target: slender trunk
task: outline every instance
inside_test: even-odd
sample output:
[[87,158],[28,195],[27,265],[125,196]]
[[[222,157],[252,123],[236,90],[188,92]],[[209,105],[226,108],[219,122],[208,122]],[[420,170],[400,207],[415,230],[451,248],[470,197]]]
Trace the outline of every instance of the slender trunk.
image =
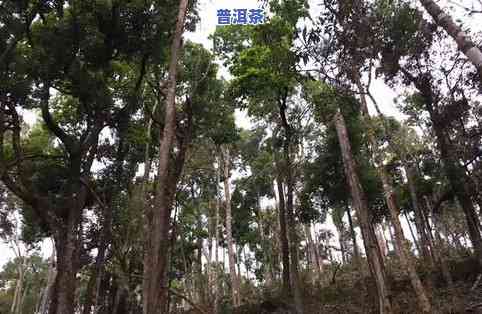
[[21,306],[24,282],[25,275],[26,263],[27,262],[26,257],[22,256],[19,256],[19,263],[17,266],[18,277],[16,281],[16,285],[13,299],[10,312],[12,313],[10,314],[20,314],[21,310]]
[[[446,281],[447,285],[452,286],[453,284],[453,280],[445,257],[442,252],[443,244],[442,240],[438,231],[438,227],[435,225],[435,235],[436,239],[434,241],[432,238],[432,244],[434,259],[439,263],[441,271],[445,281]],[[429,211],[433,213],[431,201],[426,197],[425,198],[426,205]],[[428,224],[428,220],[427,218],[427,226]],[[431,233],[430,231],[430,239],[431,237]]]
[[213,224],[214,218],[212,214],[212,200],[210,200],[209,203],[209,211],[210,213],[208,217],[208,254],[206,263],[207,289],[208,302],[212,302],[213,298],[212,299],[213,283],[213,269],[212,265],[213,243],[214,231]]
[[284,171],[287,190],[286,211],[287,215],[289,238],[290,270],[290,276],[292,287],[294,291],[294,298],[296,310],[299,314],[304,314],[301,286],[299,275],[298,264],[298,247],[299,243],[296,228],[297,223],[295,218],[294,205],[294,184],[295,184],[293,176],[294,167],[292,161],[292,130],[287,118],[286,113],[287,107],[286,103],[288,95],[286,91],[283,100],[278,104],[280,116],[281,124],[284,130],[285,136],[283,142]]
[[379,225],[375,225],[374,227],[375,233],[379,247],[380,247],[381,256],[382,256],[384,262],[386,262],[386,260],[388,253],[388,247],[387,242],[385,238],[383,227]]
[[[391,219],[394,228],[396,245],[402,266],[406,270],[418,299],[420,310],[424,313],[432,313],[431,305],[421,281],[416,271],[415,265],[405,244],[405,238],[403,234],[403,230],[398,215],[399,213],[395,203],[394,195],[393,193],[388,197],[387,195],[387,202],[389,202],[389,207]],[[388,183],[384,177],[383,184],[385,185]],[[391,186],[387,186],[386,191],[393,188]]]
[[[236,280],[238,280],[238,296],[239,294],[242,276],[241,269],[241,255],[242,249],[240,246],[236,246],[235,242],[234,244],[234,250],[236,258],[235,260],[236,262],[237,269]],[[241,303],[240,301],[238,302]],[[240,299],[240,297],[238,298]]]
[[346,204],[346,209],[349,225],[350,230],[350,234],[353,244],[353,256],[355,261],[356,267],[357,265],[358,270],[361,270],[361,262],[358,244],[357,245],[356,235],[353,223],[352,218],[350,207]]
[[219,263],[219,249],[218,244],[220,240],[220,235],[221,233],[219,228],[223,226],[219,223],[220,219],[220,211],[219,213],[220,205],[220,198],[219,191],[220,177],[221,163],[218,159],[216,170],[216,197],[215,220],[215,255],[214,286],[214,314],[218,314],[220,295],[219,291],[220,287],[219,278],[219,269],[218,271]]
[[444,130],[445,126],[438,122],[438,117],[431,109],[431,118],[433,122],[433,127],[436,134],[437,140],[446,174],[450,182],[452,188],[462,208],[465,215],[469,234],[476,256],[479,262],[479,267],[482,267],[482,242],[480,222],[475,209],[467,183],[469,179],[456,157],[454,155],[454,150],[448,140]]
[[266,279],[266,286],[270,286],[274,279],[272,276],[271,254],[268,245],[269,241],[266,237],[263,220],[263,211],[261,205],[261,200],[259,196],[257,196],[257,219],[258,229],[262,251],[264,252],[262,261],[264,266],[264,275]]
[[463,31],[461,27],[456,24],[450,15],[446,14],[434,0],[421,0],[419,1],[436,22],[438,26],[442,27],[456,42],[460,51],[465,54],[475,67],[479,74],[479,77],[482,83],[482,52],[474,43],[468,34]]
[[411,235],[413,242],[419,254],[422,254],[421,249],[420,243],[418,239],[413,230],[412,224],[408,215],[405,211],[403,214],[409,228],[409,231]]
[[[372,128],[366,98],[364,94],[358,70],[354,70],[354,80],[358,87],[361,97],[361,108],[362,116],[368,129],[368,139],[370,143],[374,159],[379,176],[382,182],[385,200],[390,213],[390,217],[395,233],[395,239],[396,245],[402,266],[407,273],[417,297],[420,309],[424,313],[432,313],[431,304],[426,294],[426,292],[416,271],[413,260],[405,245],[405,238],[399,217],[400,211],[396,202],[394,189],[389,175],[383,165],[384,159],[382,155],[378,150],[378,144],[375,138]],[[385,134],[388,130],[384,129]]]
[[29,289],[29,285],[27,282],[24,288],[23,287],[23,292],[17,308],[17,313],[15,314],[23,314],[23,307],[25,303],[25,300]]
[[285,204],[283,184],[282,176],[278,164],[277,167],[277,177],[276,181],[278,196],[278,212],[280,232],[279,231],[281,249],[282,267],[282,287],[283,295],[287,296],[291,294],[290,276],[289,251],[289,245],[288,243],[287,230]]
[[93,304],[95,310],[98,305],[100,293],[101,285],[101,281],[104,276],[104,261],[107,248],[109,242],[112,219],[112,208],[103,208],[103,218],[101,235],[100,244],[98,248],[98,252],[93,266],[93,270],[91,275],[92,281],[90,279],[86,295],[86,301],[83,310],[83,314],[87,314],[91,313],[91,308]]
[[419,201],[415,186],[416,175],[416,171],[414,167],[404,166],[407,177],[407,181],[410,192],[411,201],[415,219],[415,223],[418,235],[420,247],[420,253],[426,262],[433,266],[434,264],[432,253],[433,251],[427,231],[425,227],[423,215],[422,211],[420,207]]
[[[198,235],[197,238],[196,242],[197,260],[196,279],[197,301],[198,303],[202,303],[204,299],[205,293],[203,286],[204,281],[202,277],[202,257],[203,243],[202,239],[203,239],[201,235]],[[197,224],[196,229],[197,227],[198,232],[202,230],[202,220],[201,222],[202,217],[200,213],[198,211]],[[198,205],[197,203],[196,208],[200,209],[199,204]],[[198,203],[197,201],[194,202]]]
[[52,253],[49,259],[49,266],[47,276],[46,285],[43,290],[39,306],[37,310],[36,314],[47,314],[49,309],[49,305],[51,297],[52,291],[54,285],[57,272],[55,266],[55,245],[52,249]]
[[305,224],[304,227],[307,245],[307,256],[309,257],[311,265],[312,265],[313,279],[313,283],[315,283],[316,279],[320,280],[321,278],[321,273],[322,267],[320,261],[319,255],[316,249],[316,247],[312,237],[311,231],[310,224]]
[[233,306],[236,307],[240,306],[239,283],[238,278],[236,274],[236,254],[233,248],[234,244],[232,236],[232,224],[231,201],[229,184],[230,172],[230,156],[229,149],[225,146],[221,148],[223,159],[224,187],[225,204],[226,220],[226,237],[228,252],[228,256],[230,276],[232,287],[232,294]]
[[347,254],[344,236],[345,232],[345,227],[343,221],[343,212],[342,212],[340,217],[334,217],[333,215],[333,221],[338,234],[338,240],[340,247],[340,251],[342,259],[342,264],[346,264],[347,260],[346,255]]
[[380,250],[372,224],[369,215],[367,199],[359,178],[356,164],[352,152],[345,121],[341,113],[337,112],[334,118],[334,124],[335,124],[342,155],[345,173],[350,189],[353,205],[357,215],[361,230],[366,253],[371,274],[376,284],[380,314],[384,314],[393,313],[387,279]]
[[179,56],[181,48],[181,40],[184,29],[184,23],[188,4],[188,0],[181,0],[179,4],[179,10],[171,50],[169,68],[164,127],[161,131],[161,140],[159,152],[158,177],[158,184],[154,202],[156,208],[149,213],[149,225],[147,237],[146,250],[144,257],[143,296],[143,314],[157,314],[159,310],[165,308],[166,300],[166,287],[167,253],[169,243],[170,211],[173,198],[168,195],[168,185],[173,183],[169,181],[169,170],[170,158],[176,131],[176,108],[175,104],[177,77],[177,68]]
[[450,185],[464,212],[466,219],[470,238],[479,264],[479,268],[482,268],[482,242],[480,221],[471,198],[471,193],[467,184],[470,180],[467,176],[465,170],[458,160],[455,149],[449,140],[450,138],[447,133],[446,126],[435,106],[439,103],[432,87],[431,76],[427,75],[416,77],[412,76],[408,71],[402,68],[404,74],[415,86],[420,92],[424,100],[426,109],[429,113],[443,165],[445,173]]
[[[411,256],[405,244],[406,241],[400,221],[399,216],[399,212],[400,212],[396,203],[394,189],[384,167],[379,165],[378,170],[382,181],[385,198],[390,214],[391,221],[394,228],[396,248],[402,265],[410,279],[413,288],[416,294],[419,304],[420,310],[424,313],[431,313],[432,311],[430,302],[426,294],[426,292],[416,271],[415,265]],[[377,163],[381,165],[382,161],[380,159]],[[372,146],[374,145],[376,141],[372,141]]]

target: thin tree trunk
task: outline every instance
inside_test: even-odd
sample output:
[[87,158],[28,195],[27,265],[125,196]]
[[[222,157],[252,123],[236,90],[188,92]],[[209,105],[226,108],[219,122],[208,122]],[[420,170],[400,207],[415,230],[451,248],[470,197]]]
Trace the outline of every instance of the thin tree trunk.
[[460,51],[465,54],[476,68],[479,74],[480,81],[482,82],[482,52],[474,43],[468,34],[463,31],[453,20],[450,15],[444,12],[436,2],[432,0],[421,0],[419,1],[436,22],[438,26],[442,27],[456,42]]
[[23,305],[24,307],[26,297],[28,293],[29,287],[28,281],[23,290],[23,292],[20,301],[18,305],[18,309],[16,314],[24,314],[23,309]]
[[47,276],[46,285],[43,290],[38,310],[37,310],[36,314],[47,314],[49,309],[49,305],[53,286],[55,282],[56,273],[55,262],[55,245],[52,248],[52,253],[49,259],[49,266]]
[[[442,253],[443,243],[437,226],[435,226],[435,235],[436,239],[434,241],[432,238],[432,243],[433,253],[435,260],[439,263],[442,274],[448,286],[453,286],[453,280],[447,263],[445,258]],[[427,196],[425,199],[426,205],[429,211],[433,213],[432,205]],[[427,226],[428,224],[428,218],[427,220]],[[430,234],[431,236],[431,231]]]
[[413,230],[412,224],[409,217],[405,211],[403,214],[409,228],[409,231],[411,235],[413,242],[419,254],[422,254],[420,242],[419,241]]
[[346,204],[346,209],[349,225],[350,231],[350,235],[352,239],[353,245],[353,255],[357,269],[361,271],[362,267],[361,266],[361,262],[358,244],[357,245],[356,235],[353,223],[352,218],[350,207]]
[[269,240],[266,238],[263,220],[263,211],[261,205],[261,200],[259,196],[257,196],[257,219],[258,229],[262,251],[264,252],[262,261],[265,269],[266,285],[270,286],[274,279],[272,276],[272,268],[270,255],[270,251],[268,246]]
[[345,121],[341,113],[337,112],[334,117],[334,123],[336,127],[339,142],[341,150],[346,177],[350,188],[353,205],[357,215],[361,230],[367,256],[369,267],[373,278],[376,284],[380,314],[386,314],[393,313],[387,279],[380,250],[371,220],[369,216],[367,200],[365,193],[363,189],[358,175],[357,168],[352,152]]
[[[420,309],[424,313],[431,313],[432,309],[431,304],[426,294],[426,292],[416,271],[414,262],[405,245],[406,240],[401,225],[399,217],[400,212],[395,197],[394,189],[389,175],[383,165],[384,159],[378,150],[378,145],[373,133],[366,99],[358,70],[354,70],[354,79],[360,93],[361,107],[362,116],[368,129],[368,139],[370,143],[374,159],[379,176],[382,182],[385,199],[389,211],[392,224],[394,228],[396,245],[402,266],[408,274],[413,288],[416,294]],[[384,129],[385,134],[388,130]]]
[[296,222],[294,210],[294,182],[293,173],[294,167],[292,163],[292,138],[293,134],[286,115],[287,106],[286,102],[288,96],[286,92],[282,101],[278,103],[281,125],[284,130],[285,136],[283,142],[284,171],[287,190],[286,211],[287,215],[289,239],[290,269],[290,276],[292,287],[294,291],[294,298],[296,310],[299,314],[304,314],[304,308],[302,298],[301,283],[300,283],[298,266],[298,247],[299,243],[296,228],[297,223]]
[[414,213],[416,228],[417,229],[420,246],[420,253],[426,262],[430,265],[434,266],[434,262],[432,254],[433,250],[425,227],[422,210],[421,210],[418,197],[415,186],[416,174],[414,167],[404,166],[407,177],[407,182],[409,187],[412,205]]
[[10,312],[12,313],[10,314],[20,314],[21,310],[22,296],[24,288],[23,289],[24,283],[26,264],[26,257],[20,255],[18,256],[19,260],[19,264],[17,267],[18,277],[16,281],[16,285],[13,299]]
[[321,279],[321,275],[322,267],[320,261],[319,255],[316,249],[316,247],[312,237],[311,231],[310,224],[305,224],[304,227],[305,234],[306,238],[308,255],[311,262],[313,275],[313,283],[317,282],[315,281]]
[[380,173],[384,189],[385,195],[395,233],[395,238],[396,246],[402,266],[407,272],[414,290],[417,295],[418,303],[419,301],[420,310],[424,313],[432,313],[431,305],[420,279],[416,271],[414,262],[409,253],[405,244],[405,239],[399,217],[399,211],[396,204],[394,192],[388,177],[384,169],[380,169]]
[[220,240],[220,235],[221,233],[219,228],[223,226],[219,223],[220,219],[220,198],[219,189],[220,179],[221,163],[220,159],[217,160],[216,175],[216,197],[215,220],[215,274],[214,281],[215,279],[214,294],[214,314],[218,314],[219,308],[219,304],[220,296],[219,292],[220,288],[219,277],[219,269],[218,271],[219,263],[219,249],[218,244]]
[[374,225],[375,234],[377,239],[378,244],[380,248],[381,255],[383,259],[384,262],[386,262],[386,260],[388,252],[388,247],[387,242],[385,238],[383,227],[379,225]]
[[222,145],[221,150],[223,158],[224,187],[225,204],[226,220],[226,237],[228,252],[228,257],[230,276],[232,287],[232,294],[233,306],[236,307],[240,306],[239,283],[238,278],[236,272],[236,263],[233,238],[232,237],[232,224],[231,201],[229,184],[230,172],[230,156],[229,149]]
[[411,81],[420,92],[424,100],[426,109],[429,112],[438,147],[446,175],[451,187],[463,210],[466,218],[469,234],[480,269],[482,266],[482,241],[480,221],[471,198],[470,190],[467,184],[470,180],[467,176],[465,170],[459,162],[454,148],[449,140],[449,136],[446,131],[446,126],[435,107],[437,102],[432,86],[430,75],[415,77],[405,69],[401,68],[406,77]]
[[290,268],[289,247],[287,233],[286,215],[283,182],[282,176],[278,165],[276,166],[277,176],[276,183],[277,187],[278,197],[278,213],[280,232],[279,232],[281,248],[282,268],[282,287],[283,295],[287,296],[291,294],[290,275]]
[[176,131],[176,108],[175,104],[177,77],[177,68],[179,56],[181,48],[181,40],[184,30],[184,23],[186,15],[188,0],[181,0],[179,4],[179,10],[171,50],[169,68],[164,127],[161,133],[161,140],[159,152],[158,177],[158,185],[154,201],[155,205],[155,209],[150,212],[148,220],[150,221],[147,236],[146,251],[144,257],[143,298],[143,314],[157,314],[159,309],[165,309],[166,299],[166,286],[167,254],[169,243],[170,211],[173,198],[168,195],[168,184],[177,184],[169,181],[169,170],[170,158]]
[[208,302],[212,302],[213,298],[212,292],[213,290],[213,269],[212,265],[213,255],[213,249],[214,227],[214,222],[213,224],[214,218],[212,212],[212,200],[209,201],[209,207],[208,226],[208,254],[206,263],[207,289]]

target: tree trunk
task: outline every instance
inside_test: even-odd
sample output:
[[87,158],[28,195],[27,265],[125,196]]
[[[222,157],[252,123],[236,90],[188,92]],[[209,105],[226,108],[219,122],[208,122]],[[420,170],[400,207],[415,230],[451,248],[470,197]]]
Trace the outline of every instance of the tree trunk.
[[101,281],[104,275],[105,256],[108,244],[110,240],[110,235],[112,220],[112,210],[109,206],[109,208],[103,208],[103,218],[101,236],[100,243],[91,276],[93,280],[89,280],[89,284],[86,293],[86,301],[83,310],[83,314],[87,314],[91,313],[91,308],[93,304],[95,310],[98,304],[101,286]]
[[216,197],[215,220],[215,261],[214,294],[214,314],[218,314],[219,306],[220,295],[219,273],[218,266],[219,268],[219,249],[218,244],[220,240],[220,233],[221,235],[220,228],[223,226],[219,223],[220,221],[220,198],[219,189],[220,179],[221,163],[220,159],[217,160],[216,177]]
[[166,288],[167,252],[169,244],[170,211],[173,198],[168,195],[168,184],[176,184],[169,181],[169,170],[170,158],[176,131],[176,109],[175,102],[176,98],[177,70],[178,61],[181,48],[181,40],[184,29],[184,23],[188,4],[188,0],[181,0],[179,4],[179,10],[171,50],[168,77],[168,83],[165,110],[165,116],[164,127],[160,135],[161,140],[159,152],[158,177],[158,184],[154,200],[155,208],[148,216],[149,224],[144,262],[143,293],[143,314],[157,314],[160,310],[165,308],[166,300]]
[[[368,129],[368,138],[371,148],[374,161],[382,183],[386,203],[389,210],[392,224],[394,228],[396,245],[402,266],[407,273],[417,297],[420,309],[424,313],[432,313],[431,305],[420,279],[416,271],[414,263],[405,245],[405,238],[399,217],[400,211],[396,202],[394,189],[390,178],[384,166],[384,156],[378,150],[378,144],[374,136],[372,129],[366,98],[364,94],[358,70],[354,70],[354,79],[358,87],[361,97],[361,108],[362,116]],[[383,129],[385,134],[388,130]]]
[[212,265],[213,257],[213,249],[214,227],[214,219],[212,211],[212,200],[210,200],[208,205],[210,210],[209,209],[208,224],[208,254],[206,263],[207,289],[208,302],[212,303],[213,297],[212,293],[213,289],[213,263]]
[[313,283],[317,282],[315,281],[321,279],[321,274],[322,268],[321,263],[318,252],[317,252],[315,244],[312,237],[311,231],[310,224],[305,224],[304,227],[307,245],[307,256],[308,256],[312,266],[313,278]]
[[49,259],[49,268],[48,268],[46,284],[43,290],[40,300],[39,306],[37,310],[36,314],[47,314],[49,309],[49,305],[56,276],[55,259],[55,245],[52,249],[52,253]]
[[402,266],[406,270],[418,300],[420,309],[424,313],[432,313],[431,305],[421,281],[416,271],[415,265],[405,244],[405,239],[400,221],[398,216],[399,212],[395,200],[395,196],[393,192],[393,188],[385,175],[382,175],[382,179],[389,209],[392,223],[394,227],[396,245]]
[[295,218],[294,205],[294,182],[293,177],[292,150],[292,129],[288,122],[286,114],[286,109],[287,93],[285,93],[283,100],[278,104],[281,121],[281,126],[283,127],[285,135],[283,142],[284,171],[287,190],[286,211],[287,215],[289,238],[290,270],[290,276],[292,287],[294,291],[294,298],[296,310],[298,314],[304,314],[302,296],[302,290],[299,277],[298,262],[298,248],[299,242],[296,227],[297,223]]
[[410,218],[406,212],[403,213],[403,214],[409,228],[409,231],[411,235],[412,239],[418,253],[418,254],[422,254],[421,252],[421,248],[419,238],[418,239],[413,230],[412,223],[410,220]]
[[287,296],[291,294],[290,276],[289,251],[289,245],[288,243],[287,230],[285,204],[283,182],[282,176],[279,167],[278,162],[274,161],[276,162],[277,176],[276,182],[278,194],[278,211],[279,225],[280,229],[279,232],[281,249],[282,269],[282,287],[283,295]]
[[[377,225],[374,225],[375,234],[377,239],[378,244],[380,248],[381,255],[384,262],[386,262],[386,259],[389,251],[387,242],[385,238],[384,230],[383,226]],[[383,221],[382,224],[383,225]]]
[[57,274],[54,286],[54,297],[50,306],[50,314],[69,314],[74,313],[74,307],[76,284],[76,279],[78,256],[78,242],[76,228],[81,217],[76,218],[72,217],[73,212],[69,216],[69,223],[60,230],[55,237],[55,243],[57,255]]
[[336,127],[337,133],[342,155],[345,173],[350,189],[353,205],[357,215],[361,230],[371,274],[376,284],[377,290],[379,309],[379,314],[384,314],[393,313],[387,279],[380,250],[372,224],[369,216],[367,200],[365,193],[363,189],[357,171],[357,167],[352,152],[345,121],[341,113],[337,112],[334,117],[334,123]]
[[431,0],[421,0],[419,1],[436,22],[438,26],[442,27],[456,42],[460,51],[465,54],[475,67],[479,75],[480,82],[482,82],[482,51],[474,44],[469,35],[464,32],[453,20],[450,15],[443,12],[443,11],[435,1]]
[[264,275],[266,279],[265,282],[267,286],[270,286],[273,282],[274,279],[272,275],[272,268],[271,253],[268,245],[269,241],[266,236],[266,230],[264,229],[263,216],[263,211],[261,205],[261,200],[259,196],[257,196],[257,218],[258,229],[260,240],[261,248],[264,253],[262,262],[264,266]]
[[352,218],[350,207],[346,204],[346,210],[348,218],[349,225],[350,231],[350,235],[352,239],[353,245],[353,255],[357,269],[361,272],[361,262],[358,244],[357,245],[356,235],[353,223]]
[[22,256],[18,256],[19,258],[19,263],[17,266],[18,278],[17,280],[10,312],[12,313],[10,314],[21,314],[22,298],[25,275],[26,264],[27,260],[26,257]]
[[415,186],[416,172],[414,168],[410,166],[406,166],[404,167],[407,177],[407,182],[409,187],[411,200],[415,218],[415,223],[418,235],[419,242],[420,246],[420,253],[425,261],[430,265],[434,266],[434,262],[432,254],[433,251],[427,231],[425,227],[422,210],[421,210],[418,197]]
[[[435,226],[435,240],[433,240],[429,229],[430,234],[430,238],[432,242],[433,254],[435,260],[439,263],[441,271],[445,281],[446,281],[447,285],[452,286],[453,284],[453,280],[448,265],[444,256],[442,252],[443,244],[442,240],[438,231],[438,226]],[[432,205],[427,196],[425,199],[426,205],[429,211],[433,213]],[[437,218],[433,218],[436,220],[437,222]],[[428,226],[428,218],[427,221]]]
[[229,183],[230,173],[230,155],[228,147],[221,147],[223,159],[224,187],[225,204],[226,220],[226,237],[228,252],[228,257],[230,276],[232,287],[232,298],[234,307],[240,307],[240,292],[239,288],[240,286],[236,272],[236,254],[233,247],[234,244],[232,236],[232,222],[231,203]]
[[452,189],[462,208],[465,215],[469,234],[475,253],[479,263],[479,268],[482,268],[482,242],[480,221],[471,198],[471,194],[467,183],[470,179],[467,176],[465,171],[455,155],[455,150],[449,140],[444,123],[440,121],[439,113],[434,109],[434,99],[430,85],[423,81],[415,80],[412,77],[412,80],[424,97],[426,107],[431,119],[438,147],[446,175],[450,183]]

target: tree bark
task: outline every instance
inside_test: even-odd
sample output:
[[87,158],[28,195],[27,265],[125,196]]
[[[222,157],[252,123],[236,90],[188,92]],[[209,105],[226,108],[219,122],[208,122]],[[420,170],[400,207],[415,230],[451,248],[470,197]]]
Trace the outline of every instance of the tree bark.
[[382,177],[385,193],[391,193],[386,196],[392,223],[394,227],[396,245],[402,266],[406,270],[418,299],[420,310],[424,313],[432,313],[431,305],[421,281],[415,269],[415,265],[405,244],[405,238],[403,234],[403,230],[398,216],[399,212],[395,200],[393,189],[388,181],[387,177],[383,175]]
[[57,255],[57,274],[54,286],[54,297],[49,309],[50,314],[67,314],[74,313],[75,296],[76,286],[76,274],[78,270],[79,239],[77,237],[77,229],[80,223],[80,213],[74,210],[69,213],[67,224],[60,229],[55,236],[55,244]]
[[218,314],[219,311],[220,289],[218,270],[219,264],[219,249],[218,244],[220,240],[220,233],[221,235],[220,228],[223,226],[219,223],[220,221],[220,199],[219,188],[220,180],[221,162],[220,157],[217,161],[216,174],[216,197],[215,220],[215,254],[214,252],[215,260],[215,267],[214,272],[215,270],[214,283],[215,287],[214,288],[214,314]]
[[404,212],[403,215],[404,216],[406,221],[409,228],[409,231],[411,235],[412,239],[418,253],[421,254],[421,248],[419,238],[416,236],[414,231],[413,230],[412,223],[410,220],[410,218],[406,212]]
[[407,181],[410,193],[413,211],[414,211],[415,223],[418,235],[420,250],[420,252],[424,260],[430,265],[434,266],[434,262],[432,253],[433,251],[427,231],[425,227],[422,210],[421,210],[417,193],[415,186],[416,172],[414,168],[410,166],[404,166],[407,177]]
[[292,154],[291,150],[293,145],[292,140],[292,130],[290,125],[288,122],[286,114],[287,107],[286,103],[287,99],[287,93],[286,91],[283,100],[278,104],[281,121],[281,124],[284,130],[285,136],[283,142],[284,171],[287,190],[286,208],[288,225],[289,239],[290,269],[290,276],[292,287],[294,291],[294,298],[296,310],[298,314],[304,314],[304,308],[302,298],[302,291],[298,267],[298,248],[299,242],[296,227],[297,223],[295,218],[294,205],[294,188],[293,171]]
[[[426,294],[426,292],[416,271],[415,265],[411,256],[407,249],[405,242],[406,241],[400,221],[399,217],[400,211],[397,204],[395,196],[394,188],[392,184],[391,179],[383,164],[384,160],[383,156],[378,150],[378,145],[372,129],[366,98],[364,94],[358,70],[354,70],[354,79],[360,93],[361,107],[362,117],[368,130],[368,139],[370,143],[373,157],[380,178],[382,182],[385,200],[390,213],[390,219],[394,228],[396,246],[402,266],[409,277],[413,288],[416,294],[420,309],[424,313],[432,313],[431,304]],[[385,134],[387,129],[383,129]]]
[[467,183],[470,181],[463,167],[460,163],[456,155],[455,150],[449,139],[449,135],[446,131],[446,125],[441,121],[440,114],[435,106],[439,103],[437,97],[434,93],[432,86],[432,78],[430,74],[414,77],[410,72],[403,68],[401,70],[407,79],[411,81],[420,92],[424,100],[425,106],[429,113],[436,139],[437,144],[443,164],[444,170],[453,192],[458,200],[462,208],[465,215],[470,238],[479,264],[479,268],[482,268],[482,242],[480,221],[471,198],[471,193]]
[[278,210],[279,226],[280,228],[279,233],[281,249],[282,269],[282,287],[283,295],[287,296],[290,295],[291,288],[290,281],[289,245],[288,243],[286,218],[285,201],[284,194],[283,181],[280,168],[278,163],[275,158],[277,176],[276,181],[278,196]]
[[154,203],[156,208],[148,215],[150,222],[147,235],[146,251],[144,257],[143,300],[143,314],[157,314],[160,310],[165,308],[166,300],[166,291],[167,251],[169,244],[170,211],[173,199],[168,193],[168,185],[173,183],[169,182],[169,170],[170,158],[176,131],[176,108],[175,104],[177,77],[177,68],[181,47],[181,40],[184,30],[184,23],[186,15],[188,0],[180,0],[177,21],[170,53],[170,61],[169,65],[167,94],[166,98],[164,127],[161,131],[161,140],[159,152],[158,177],[157,178],[158,184],[155,196]]
[[224,187],[225,204],[226,222],[226,237],[228,252],[228,257],[230,276],[232,287],[232,298],[234,307],[240,307],[240,286],[237,274],[236,273],[236,253],[233,247],[234,244],[232,234],[232,224],[231,201],[229,184],[230,172],[230,156],[229,149],[222,145],[221,150],[223,158]]
[[359,178],[356,164],[352,152],[345,121],[341,113],[337,112],[334,117],[334,121],[342,154],[345,173],[350,189],[353,205],[357,215],[361,230],[366,253],[371,274],[375,282],[377,290],[379,309],[379,314],[386,314],[393,313],[387,279],[380,250],[370,217],[369,216],[367,199]]
[[321,279],[322,266],[321,263],[315,244],[312,237],[310,224],[306,224],[304,225],[305,237],[306,235],[307,248],[308,256],[311,262],[313,275],[313,283],[317,282],[315,281]]
[[17,267],[18,277],[16,281],[16,285],[13,299],[10,312],[12,313],[10,314],[20,314],[22,309],[21,310],[22,304],[22,296],[24,288],[24,284],[26,265],[27,260],[25,256],[19,255],[18,258],[18,263]]
[[47,314],[49,309],[49,304],[51,299],[52,291],[54,285],[57,272],[55,266],[55,247],[53,247],[51,256],[49,259],[49,266],[47,274],[46,286],[44,287],[36,314]]
[[[445,258],[442,253],[443,244],[442,240],[438,231],[438,226],[435,226],[435,240],[433,240],[431,236],[431,231],[430,234],[430,238],[432,242],[433,254],[435,260],[439,263],[441,271],[445,281],[449,286],[453,286],[453,280],[447,263]],[[431,203],[427,197],[425,197],[425,201],[429,211],[433,213],[432,207]],[[434,222],[439,221],[434,215]],[[427,223],[428,225],[428,218]]]
[[389,249],[388,244],[385,238],[384,230],[383,226],[383,222],[382,221],[382,225],[374,225],[375,234],[377,239],[378,244],[380,248],[381,255],[384,262],[386,262],[387,257]]
[[350,207],[346,204],[346,209],[349,225],[350,231],[350,235],[352,239],[353,245],[353,255],[357,269],[361,271],[361,262],[358,244],[357,245],[356,235],[353,223],[352,218]]
[[468,34],[465,33],[453,20],[450,15],[446,14],[434,0],[421,0],[419,1],[436,22],[438,26],[442,27],[456,42],[459,50],[467,56],[467,57],[476,68],[479,75],[479,79],[482,83],[482,52],[474,43]]

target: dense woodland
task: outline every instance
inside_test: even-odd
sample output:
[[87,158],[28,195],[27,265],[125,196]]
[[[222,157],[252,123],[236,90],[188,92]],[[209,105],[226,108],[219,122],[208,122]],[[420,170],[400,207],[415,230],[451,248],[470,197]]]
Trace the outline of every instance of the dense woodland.
[[[16,314],[303,313],[482,313],[482,103],[481,1],[383,0],[276,0],[259,3],[269,12],[264,24],[218,26],[210,38],[212,50],[186,39],[207,16],[200,13],[200,4],[192,0],[0,0],[0,231],[2,256],[15,256],[0,266],[0,314]],[[394,94],[398,115],[387,115],[387,90]],[[240,119],[249,120],[249,128],[240,128]]]

